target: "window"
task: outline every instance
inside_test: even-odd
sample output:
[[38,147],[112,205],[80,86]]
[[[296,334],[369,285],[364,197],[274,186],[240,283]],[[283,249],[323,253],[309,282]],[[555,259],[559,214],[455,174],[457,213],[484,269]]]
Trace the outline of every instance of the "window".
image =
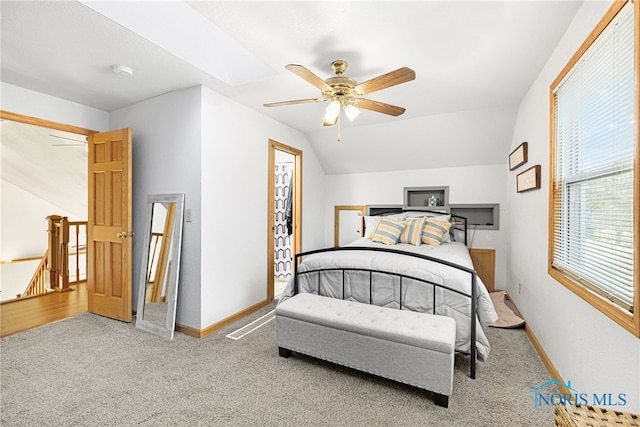
[[606,15],[551,86],[552,113],[551,120],[550,236],[549,267],[550,275],[637,336],[640,336],[639,245],[639,200],[638,93],[637,88],[639,76],[636,54],[640,46],[634,23],[640,8],[631,1],[615,2]]

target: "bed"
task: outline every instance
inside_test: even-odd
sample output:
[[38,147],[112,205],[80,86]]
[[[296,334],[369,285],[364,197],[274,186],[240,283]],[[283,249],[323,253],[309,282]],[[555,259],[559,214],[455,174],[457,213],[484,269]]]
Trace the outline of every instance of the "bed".
[[[475,362],[486,360],[491,349],[483,329],[498,319],[486,287],[475,273],[466,243],[466,222],[465,218],[434,212],[402,212],[375,217],[365,217],[365,236],[345,246],[311,251],[296,255],[294,275],[287,285],[280,299],[279,304],[298,293],[308,293],[398,309],[437,314],[453,318],[456,323],[455,351],[471,355],[471,377],[475,377]],[[432,242],[423,235],[427,223],[450,224],[437,242]],[[389,239],[380,238],[380,229],[382,222],[396,227]],[[393,244],[393,238],[404,222],[403,232],[408,235]],[[409,224],[420,227],[412,236],[405,231]]]

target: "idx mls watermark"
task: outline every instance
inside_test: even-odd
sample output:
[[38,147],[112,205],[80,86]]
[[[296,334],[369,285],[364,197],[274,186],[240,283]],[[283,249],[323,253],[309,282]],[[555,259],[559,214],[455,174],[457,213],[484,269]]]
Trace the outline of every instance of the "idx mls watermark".
[[[612,406],[624,406],[627,404],[626,393],[580,393],[571,387],[571,380],[565,384],[554,379],[546,382],[530,390],[534,395],[534,407],[537,408],[541,406],[552,406],[568,404],[575,405]],[[542,390],[550,386],[558,386],[569,391],[569,393],[553,392],[546,392]]]

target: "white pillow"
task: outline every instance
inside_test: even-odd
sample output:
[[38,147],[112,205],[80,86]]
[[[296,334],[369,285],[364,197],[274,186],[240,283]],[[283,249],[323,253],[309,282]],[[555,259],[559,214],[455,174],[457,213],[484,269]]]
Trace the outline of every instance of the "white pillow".
[[385,215],[382,217],[399,220],[401,221],[406,219],[406,213],[402,212],[402,213],[393,214]]
[[370,239],[375,230],[378,223],[381,217],[377,216],[365,216],[364,219],[365,232],[364,237]]

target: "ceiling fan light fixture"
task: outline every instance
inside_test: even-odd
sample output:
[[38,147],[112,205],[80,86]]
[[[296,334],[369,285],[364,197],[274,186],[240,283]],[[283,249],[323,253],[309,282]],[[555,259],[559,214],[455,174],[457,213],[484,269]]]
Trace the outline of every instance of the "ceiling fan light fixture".
[[329,103],[325,111],[325,115],[324,115],[323,119],[325,123],[335,123],[340,113],[341,103],[335,100]]
[[347,104],[344,108],[345,113],[348,119],[352,122],[360,115],[360,109],[351,104]]

